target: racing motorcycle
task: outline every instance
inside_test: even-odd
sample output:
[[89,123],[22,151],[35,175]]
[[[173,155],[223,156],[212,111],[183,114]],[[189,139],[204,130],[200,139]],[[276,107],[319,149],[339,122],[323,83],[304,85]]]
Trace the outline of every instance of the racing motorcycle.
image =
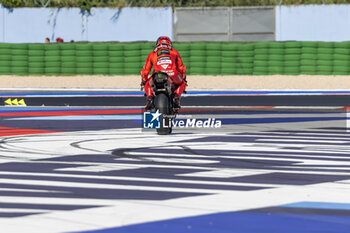
[[160,135],[166,135],[172,133],[172,121],[174,120],[179,109],[174,109],[173,98],[173,91],[175,90],[175,86],[172,81],[165,72],[158,71],[151,76],[150,85],[154,94],[155,98],[155,107],[154,111],[160,110],[158,111],[161,113],[160,118],[160,128],[157,128],[157,133]]

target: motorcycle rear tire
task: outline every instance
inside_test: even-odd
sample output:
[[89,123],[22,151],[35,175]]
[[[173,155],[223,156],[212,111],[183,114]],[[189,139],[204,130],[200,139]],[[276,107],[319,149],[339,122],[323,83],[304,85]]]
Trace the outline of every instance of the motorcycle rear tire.
[[[166,95],[162,93],[160,94],[158,94],[155,98],[155,104],[156,108],[162,115],[160,116],[161,124],[160,128],[156,130],[159,135],[166,135],[171,133],[172,132],[171,123],[170,121],[168,125],[171,127],[164,127],[163,122],[168,120],[166,116],[167,116],[170,114],[169,97]],[[166,115],[165,117],[163,116]]]

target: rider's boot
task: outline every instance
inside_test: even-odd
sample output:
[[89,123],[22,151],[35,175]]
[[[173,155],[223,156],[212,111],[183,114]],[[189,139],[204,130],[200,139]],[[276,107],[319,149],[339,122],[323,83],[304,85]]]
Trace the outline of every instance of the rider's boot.
[[180,98],[178,94],[174,94],[173,102],[174,106],[174,109],[180,109],[181,107],[180,102]]
[[148,98],[147,96],[147,101],[145,106],[145,110],[150,110],[154,108],[155,107],[154,104],[154,96],[149,96]]

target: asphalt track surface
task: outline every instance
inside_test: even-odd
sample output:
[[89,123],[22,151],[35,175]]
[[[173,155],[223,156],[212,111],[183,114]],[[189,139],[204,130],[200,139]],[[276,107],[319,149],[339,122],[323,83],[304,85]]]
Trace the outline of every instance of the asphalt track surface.
[[[345,108],[322,108],[329,106],[348,106],[348,95],[326,96],[272,96],[271,101],[262,96],[188,97],[183,99],[184,110],[178,115],[178,120],[185,120],[189,117],[199,119],[215,118],[223,123],[221,128],[196,129],[176,128],[172,135],[159,136],[153,130],[142,130],[142,110],[136,106],[143,105],[143,97],[24,97],[28,107],[8,106],[0,108],[0,220],[1,232],[103,232],[137,232],[148,233],[169,232],[221,233],[236,232],[243,233],[350,232],[350,139],[348,131],[349,116]],[[252,106],[303,106],[303,108],[276,109],[256,108]],[[222,102],[227,106],[249,106],[245,109],[229,108],[220,108]],[[116,105],[107,105],[115,100],[123,100]]]
[[[255,96],[224,95],[222,96],[184,96],[182,99],[182,104],[184,107],[189,106],[350,106],[350,95],[299,95],[295,96],[291,95],[281,96],[280,95],[274,96],[269,95]],[[24,98],[27,105],[30,106],[104,106],[143,106],[145,102],[145,98],[142,96],[82,96],[71,97],[61,96],[59,97],[43,96],[29,97]],[[0,99],[2,103],[9,97]]]

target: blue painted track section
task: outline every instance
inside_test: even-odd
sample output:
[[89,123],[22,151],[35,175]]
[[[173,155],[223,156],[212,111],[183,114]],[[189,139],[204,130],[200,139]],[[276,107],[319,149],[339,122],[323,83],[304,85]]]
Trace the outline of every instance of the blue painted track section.
[[[263,95],[325,95],[340,94],[345,95],[350,94],[350,91],[343,90],[345,91],[188,91],[187,96],[204,95]],[[143,96],[145,92],[139,91],[124,91],[102,92],[72,92],[66,91],[68,92],[62,92],[57,91],[53,92],[31,92],[25,93],[21,92],[21,93],[17,92],[11,93],[0,93],[0,97],[28,97],[39,96],[37,97],[64,96]]]
[[[313,214],[294,214],[288,213],[288,208],[278,213],[267,208],[268,209],[260,209],[237,212],[228,212],[191,217],[174,219],[147,223],[115,228],[105,229],[94,231],[88,231],[84,233],[131,233],[135,232],[142,233],[157,232],[178,233],[182,232],[203,233],[267,233],[348,233],[350,228],[350,210],[347,216],[334,216],[331,211],[328,215],[318,214],[317,211]],[[323,209],[345,209],[349,210],[348,204],[330,203],[311,203],[305,202],[286,205],[285,206],[296,208],[299,207],[320,207]],[[276,209],[279,207],[273,207]]]

